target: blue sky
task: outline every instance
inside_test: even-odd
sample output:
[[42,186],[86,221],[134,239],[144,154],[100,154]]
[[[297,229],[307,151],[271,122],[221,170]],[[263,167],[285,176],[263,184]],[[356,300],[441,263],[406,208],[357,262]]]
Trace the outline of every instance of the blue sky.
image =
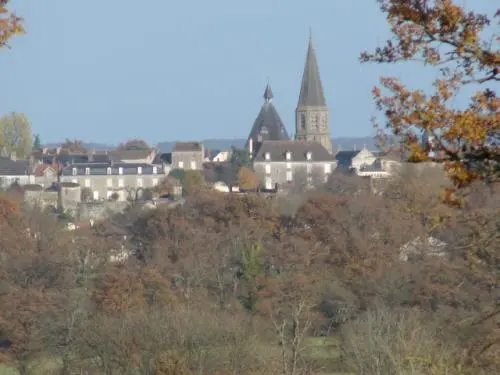
[[[385,66],[361,64],[357,61],[361,51],[374,48],[389,37],[389,29],[374,0],[254,0],[250,1],[218,0],[145,0],[141,2],[126,0],[88,0],[83,2],[70,0],[13,0],[11,7],[26,20],[27,34],[12,41],[12,49],[0,51],[0,114],[12,111],[23,112],[32,120],[33,133],[40,133],[43,143],[72,138],[116,144],[124,139],[141,138],[153,144],[164,141],[216,138],[246,138],[263,102],[262,96],[268,76],[275,95],[274,102],[290,133],[294,133],[294,118],[310,27],[313,32],[326,98],[331,111],[330,128],[332,137],[367,136],[373,133],[370,117],[376,114],[370,91],[382,74],[400,77],[414,86],[432,79],[433,73],[422,68],[398,65]],[[474,0],[474,9],[492,12],[496,7],[493,0]]]

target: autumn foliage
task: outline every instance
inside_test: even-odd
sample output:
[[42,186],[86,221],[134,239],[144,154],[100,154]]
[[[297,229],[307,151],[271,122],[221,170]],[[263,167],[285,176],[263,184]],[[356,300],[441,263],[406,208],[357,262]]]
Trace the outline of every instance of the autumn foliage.
[[10,12],[7,7],[9,0],[0,0],[0,47],[8,47],[8,40],[12,37],[24,33],[23,22],[21,18]]
[[238,172],[238,182],[241,189],[248,190],[256,189],[258,185],[258,179],[256,175],[252,170],[247,167],[241,167]]
[[[373,53],[363,53],[360,60],[364,62],[389,63],[401,61],[421,61],[428,66],[435,67],[439,76],[434,83],[434,91],[430,93],[409,89],[399,79],[387,77],[381,78],[381,87],[374,88],[373,92],[377,108],[383,112],[387,120],[385,128],[377,125],[381,138],[387,140],[388,133],[400,137],[410,160],[416,162],[432,159],[444,163],[449,175],[456,187],[460,189],[470,185],[475,180],[494,182],[500,180],[500,101],[493,87],[500,79],[500,53],[498,49],[499,35],[494,32],[495,17],[500,16],[498,12],[490,17],[467,10],[455,0],[379,0],[380,6],[391,27],[393,38]],[[458,109],[452,105],[453,99],[464,91],[467,85],[476,90],[466,108]],[[426,134],[428,141],[426,145],[420,143],[422,133]]]

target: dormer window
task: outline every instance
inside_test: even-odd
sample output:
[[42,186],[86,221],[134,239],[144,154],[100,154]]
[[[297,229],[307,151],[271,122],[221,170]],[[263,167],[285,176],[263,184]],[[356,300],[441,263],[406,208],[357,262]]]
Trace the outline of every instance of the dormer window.
[[310,161],[312,158],[312,154],[309,150],[306,154],[306,160]]
[[86,175],[90,175],[90,168],[86,167],[88,168],[85,168],[85,173]]
[[137,167],[137,172],[139,175],[142,174],[142,167],[138,166],[140,167]]
[[285,155],[286,156],[286,160],[288,161],[291,160],[291,152],[289,151],[287,151]]
[[260,130],[260,133],[263,134],[268,134],[268,128],[266,126],[262,126]]
[[72,175],[75,176],[77,175],[77,168],[72,168]]
[[107,169],[107,174],[110,175],[112,174],[112,169],[113,168],[109,167]]
[[265,155],[265,160],[269,161],[271,158],[271,156],[269,152],[266,152]]
[[153,168],[153,174],[157,174],[158,172],[157,168],[155,165]]
[[121,167],[118,168],[118,172],[121,176],[123,173],[123,168]]

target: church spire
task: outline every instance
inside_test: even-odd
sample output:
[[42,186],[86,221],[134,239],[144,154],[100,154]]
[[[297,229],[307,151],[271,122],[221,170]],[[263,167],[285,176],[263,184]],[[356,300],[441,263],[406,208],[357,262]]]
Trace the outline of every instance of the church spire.
[[305,66],[303,74],[298,106],[326,106],[326,101],[324,95],[322,83],[320,77],[315,50],[312,39],[312,32],[310,28],[309,33],[309,42]]
[[269,82],[268,82],[266,86],[265,91],[263,96],[266,101],[267,102],[271,102],[274,96],[271,88]]

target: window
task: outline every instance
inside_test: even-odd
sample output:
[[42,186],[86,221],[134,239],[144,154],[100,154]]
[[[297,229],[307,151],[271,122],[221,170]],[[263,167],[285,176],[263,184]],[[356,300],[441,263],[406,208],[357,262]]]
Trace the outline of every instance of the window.
[[306,128],[306,118],[305,114],[301,114],[300,117],[300,125],[302,130],[305,130]]
[[153,186],[157,186],[159,181],[157,178],[155,178],[152,180],[152,184]]
[[190,167],[192,170],[196,169],[196,161],[192,160],[190,163]]
[[113,186],[113,180],[110,178],[108,178],[107,181],[107,186],[108,188],[112,188]]
[[263,134],[268,134],[268,128],[266,126],[262,126],[260,130],[260,133]]
[[307,152],[306,155],[306,160],[310,161],[312,158],[312,154],[311,152]]
[[84,181],[85,187],[90,187],[91,185],[90,179],[85,179],[85,183]]
[[143,182],[142,178],[138,178],[137,181],[137,187],[143,187]]
[[156,166],[154,166],[153,169],[153,174],[157,174],[158,171]]
[[88,168],[85,168],[85,175],[90,175],[90,168],[86,167]]
[[293,180],[292,171],[290,170],[288,171],[286,171],[286,179],[289,183],[290,182]]
[[318,130],[319,126],[319,122],[320,118],[318,114],[312,114],[311,122],[311,126],[313,130]]
[[270,154],[271,153],[267,152],[265,154],[265,160],[270,160],[271,158],[270,159]]
[[73,168],[72,171],[72,175],[75,176],[77,175],[77,168]]
[[311,164],[307,164],[307,167],[306,165],[307,172],[308,174],[312,173],[312,166]]
[[118,168],[118,172],[121,176],[123,173],[123,168],[121,167]]
[[292,169],[292,163],[286,163],[286,168],[288,169]]
[[286,153],[286,160],[291,160],[291,153],[292,152],[288,151]]
[[325,164],[324,167],[324,173],[326,174],[330,174],[331,172],[331,164]]
[[99,198],[99,191],[95,190],[97,191],[93,191],[93,198],[94,200],[98,200]]
[[183,161],[179,161],[178,163],[178,167],[179,169],[183,169],[184,168],[184,164]]
[[124,183],[123,179],[119,179],[118,182],[118,186],[119,188],[123,188],[124,187]]
[[109,167],[107,169],[107,174],[110,175],[112,174],[112,169],[113,168]]
[[142,174],[142,167],[138,166],[140,167],[137,167],[137,174],[140,174],[138,175]]
[[265,182],[265,188],[268,189],[272,189],[273,187],[272,185],[272,181],[271,177],[266,177]]
[[107,191],[107,199],[110,199],[113,194],[113,192],[111,191]]
[[265,166],[265,170],[266,174],[270,174],[271,172],[271,166],[270,164],[266,164]]

